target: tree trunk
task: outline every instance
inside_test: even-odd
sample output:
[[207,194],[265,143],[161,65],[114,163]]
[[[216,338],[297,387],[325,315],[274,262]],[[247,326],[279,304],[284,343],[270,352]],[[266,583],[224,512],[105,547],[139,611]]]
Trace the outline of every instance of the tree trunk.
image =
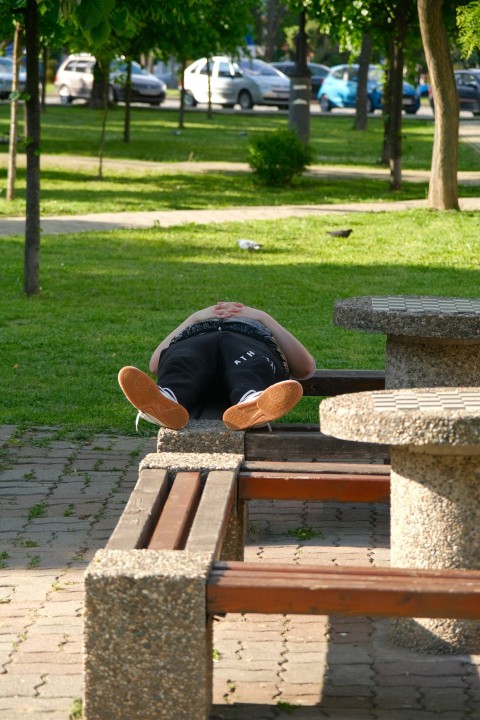
[[47,64],[48,66],[49,52],[47,46],[44,45],[42,48],[42,61],[43,65],[42,69],[41,88],[42,88],[41,95],[41,109],[42,113],[46,112],[47,107],[46,100],[46,90],[48,71]]
[[99,158],[98,179],[103,180],[103,163],[107,123],[109,102],[108,99],[109,77],[106,73],[103,77],[103,89],[101,95],[103,104],[102,121],[99,145]]
[[[384,129],[381,162],[382,165],[389,165],[391,154],[391,125],[392,121],[391,108],[391,98],[392,94],[391,87],[392,83],[391,74],[391,68],[388,67],[382,92],[382,105]],[[389,67],[392,64],[393,50],[393,41],[391,38],[388,44]]]
[[391,115],[390,128],[390,155],[389,159],[390,171],[390,186],[392,190],[400,190],[402,181],[402,127],[403,93],[404,47],[407,27],[405,12],[405,6],[403,2],[399,2],[395,8],[393,41],[392,48],[390,70],[391,81],[390,86],[390,111]]
[[264,60],[267,62],[272,62],[274,51],[278,44],[278,34],[280,26],[285,14],[285,8],[283,3],[279,2],[279,0],[269,0],[267,11],[267,23],[265,45]]
[[108,102],[109,82],[109,71],[110,63],[104,63],[97,58],[93,70],[93,81],[91,93],[88,103],[89,107],[103,110],[105,106],[105,102]]
[[392,65],[390,70],[391,76],[391,118],[389,130],[390,130],[390,155],[389,159],[390,171],[390,186],[392,190],[398,190],[401,188],[402,176],[402,117],[403,95],[403,47],[399,42],[394,42],[393,49]]
[[207,56],[207,85],[208,91],[207,89],[208,94],[207,117],[208,119],[212,119],[213,115],[212,111],[211,92],[211,69],[212,65],[209,56]]
[[25,242],[24,271],[24,291],[28,296],[40,293],[40,115],[39,92],[39,24],[37,0],[27,0],[25,20],[26,31],[27,73],[26,93],[29,97],[26,101],[27,127],[28,134],[26,152],[26,219]]
[[185,83],[185,78],[186,60],[182,58],[181,67],[181,81],[180,100],[179,115],[178,128],[183,130],[184,126],[185,104],[184,100],[185,96],[185,91],[184,87]]
[[428,198],[429,207],[440,210],[459,209],[457,169],[458,159],[459,107],[450,53],[448,38],[442,15],[443,0],[418,0],[418,13],[423,44],[435,106],[435,123],[431,173]]
[[124,129],[124,142],[129,144],[130,140],[130,132],[131,110],[131,72],[132,62],[130,58],[127,62],[127,70],[125,84],[125,106]]
[[15,27],[13,51],[13,69],[12,88],[13,98],[11,102],[9,148],[8,163],[7,184],[6,197],[7,201],[12,201],[15,197],[16,168],[18,130],[18,98],[15,96],[18,91],[18,86],[19,66],[21,55],[21,44],[20,42],[21,28],[20,24],[16,22]]
[[362,44],[361,53],[359,59],[358,85],[356,101],[356,111],[354,129],[363,131],[367,130],[368,120],[367,106],[368,90],[367,84],[368,82],[368,74],[372,51],[372,44],[371,37],[368,33],[364,33],[362,39]]

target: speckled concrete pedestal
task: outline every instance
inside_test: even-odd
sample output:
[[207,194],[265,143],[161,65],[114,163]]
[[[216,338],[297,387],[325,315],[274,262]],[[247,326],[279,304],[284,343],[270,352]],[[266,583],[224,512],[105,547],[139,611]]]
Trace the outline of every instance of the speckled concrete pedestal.
[[334,321],[339,326],[370,332],[387,334],[386,353],[386,388],[458,386],[472,386],[480,384],[480,299],[419,296],[383,296],[379,297],[355,297],[335,302]]
[[[320,408],[322,431],[344,439],[391,444],[391,563],[393,567],[480,569],[480,528],[478,520],[480,509],[480,388],[437,388],[433,389],[401,390],[339,396],[323,401]],[[392,623],[392,636],[395,642],[411,649],[427,652],[480,653],[480,624],[474,621],[431,619],[395,619]]]
[[161,428],[158,433],[157,446],[158,452],[201,453],[244,453],[244,442],[245,432],[229,430],[221,420],[191,420],[186,428],[179,431],[171,430],[167,428]]
[[[97,552],[87,571],[85,581],[85,675],[84,720],[208,720],[211,705],[213,652],[211,623],[206,613],[206,584],[212,564],[218,558],[220,530],[214,529],[212,536],[194,532],[196,515],[185,550],[142,550],[151,535],[153,521],[160,512],[159,496],[166,497],[170,481],[177,471],[199,471],[205,477],[202,497],[210,525],[214,517],[224,526],[224,509],[230,505],[231,491],[244,454],[236,452],[221,452],[221,444],[215,447],[215,452],[194,452],[200,447],[207,448],[184,435],[184,443],[178,437],[172,445],[177,451],[148,454],[140,464],[140,477],[106,549]],[[245,502],[239,505],[234,502],[222,551],[222,559],[243,559],[244,538],[246,523]],[[215,516],[212,497],[220,509]],[[198,551],[199,538],[203,541],[202,552]],[[229,478],[218,478],[225,470]]]
[[211,624],[206,624],[206,599],[205,586],[212,559],[208,554],[196,555],[178,551],[105,550],[98,551],[89,567],[85,579],[86,598],[85,607],[85,689],[84,720],[187,720],[208,718],[211,701],[212,673],[212,643]]

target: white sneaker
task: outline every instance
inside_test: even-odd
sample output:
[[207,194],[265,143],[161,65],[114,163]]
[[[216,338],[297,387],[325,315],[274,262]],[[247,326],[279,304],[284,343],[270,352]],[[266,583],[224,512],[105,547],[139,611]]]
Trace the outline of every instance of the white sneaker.
[[258,427],[280,418],[292,409],[302,397],[303,391],[301,384],[293,380],[287,380],[272,385],[261,392],[251,390],[245,393],[237,404],[227,409],[223,416],[223,421],[228,428],[234,430],[241,430],[253,427]]
[[159,388],[149,376],[134,367],[129,366],[121,369],[118,376],[119,384],[127,398],[138,411],[136,426],[138,431],[138,420],[142,418],[157,425],[177,430],[183,428],[189,421],[188,411],[178,403],[173,392],[167,388]]
[[[138,427],[140,419],[142,419],[156,425],[165,427],[165,425],[157,418],[153,416],[139,410],[136,417],[135,424],[136,430],[138,433]],[[164,388],[157,386],[162,394],[168,399],[174,402],[178,402],[176,397],[174,393],[168,388]]]

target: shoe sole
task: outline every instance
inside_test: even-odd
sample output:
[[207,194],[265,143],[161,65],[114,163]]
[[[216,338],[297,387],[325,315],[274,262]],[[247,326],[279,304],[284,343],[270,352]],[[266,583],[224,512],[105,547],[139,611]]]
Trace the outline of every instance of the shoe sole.
[[303,388],[297,381],[287,380],[268,387],[259,397],[252,401],[238,404],[227,409],[223,416],[223,421],[228,428],[234,430],[243,430],[270,422],[280,418],[292,409],[298,402],[303,394]]
[[189,421],[188,411],[181,405],[169,399],[163,395],[153,380],[146,374],[134,367],[128,366],[121,369],[118,376],[119,384],[126,397],[136,409],[155,418],[159,424],[170,429],[178,430],[184,427]]

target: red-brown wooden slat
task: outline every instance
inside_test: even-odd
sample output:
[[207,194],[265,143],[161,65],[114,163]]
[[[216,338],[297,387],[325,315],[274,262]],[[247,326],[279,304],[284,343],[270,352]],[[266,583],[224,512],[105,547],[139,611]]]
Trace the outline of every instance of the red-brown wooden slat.
[[289,474],[269,472],[241,472],[239,476],[239,498],[243,500],[262,499],[337,502],[388,503],[390,499],[390,480],[389,475],[377,476],[344,473],[340,474],[327,473],[323,474]]
[[200,472],[178,472],[176,476],[158,522],[153,532],[147,548],[155,550],[176,549],[182,549],[186,541],[193,518],[201,496]]
[[281,614],[332,614],[369,616],[444,617],[480,619],[480,571],[442,570],[421,570],[378,568],[336,568],[308,566],[298,567],[278,565],[265,566],[261,563],[241,563],[231,562],[215,564],[207,588],[207,609],[210,614],[231,612]]

